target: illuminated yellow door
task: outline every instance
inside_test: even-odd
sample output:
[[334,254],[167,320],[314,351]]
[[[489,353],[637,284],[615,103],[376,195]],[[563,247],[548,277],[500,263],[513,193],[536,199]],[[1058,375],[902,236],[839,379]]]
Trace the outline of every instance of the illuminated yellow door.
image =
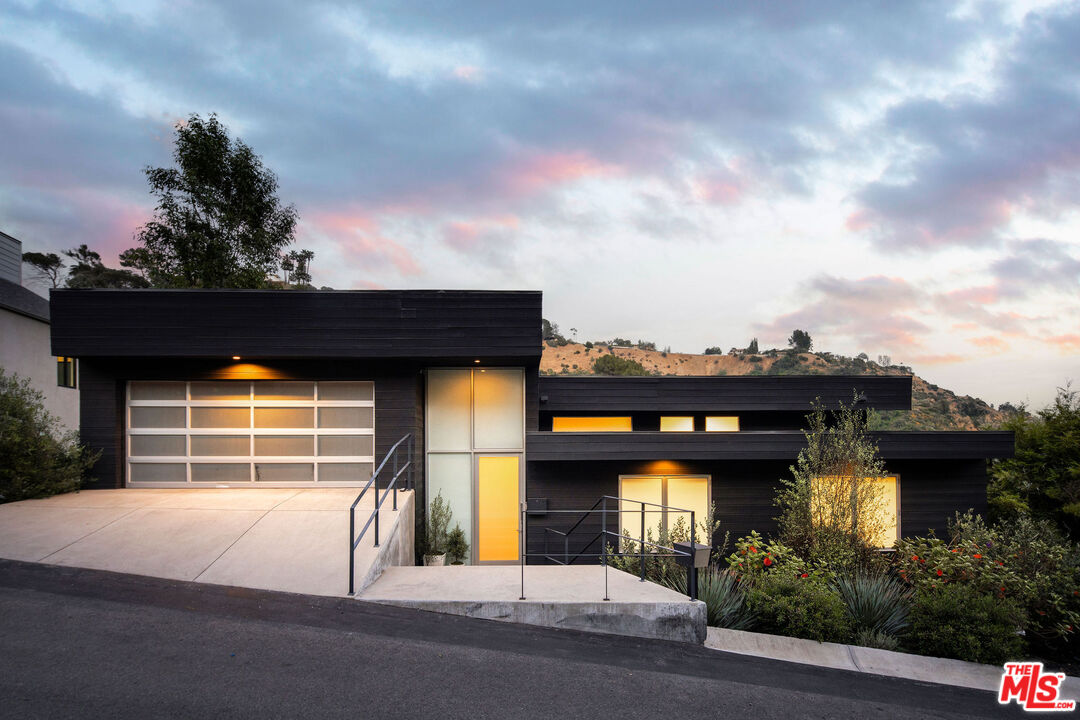
[[478,562],[515,562],[519,560],[519,472],[520,458],[516,456],[480,456],[477,460],[477,556]]

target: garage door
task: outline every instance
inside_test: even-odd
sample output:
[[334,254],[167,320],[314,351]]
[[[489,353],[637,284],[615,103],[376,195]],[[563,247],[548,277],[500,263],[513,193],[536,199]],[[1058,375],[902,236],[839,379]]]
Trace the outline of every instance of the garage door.
[[264,381],[129,382],[127,389],[127,485],[132,487],[259,486],[354,486],[367,482],[374,468],[374,384],[369,381]]

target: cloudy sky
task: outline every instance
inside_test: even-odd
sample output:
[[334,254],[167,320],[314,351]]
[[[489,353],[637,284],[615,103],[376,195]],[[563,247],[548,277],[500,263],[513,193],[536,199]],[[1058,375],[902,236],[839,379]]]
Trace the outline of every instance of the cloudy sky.
[[545,316],[585,338],[638,337],[693,353],[707,346],[781,345],[795,327],[810,331],[819,350],[889,355],[933,382],[995,402],[1047,403],[1056,386],[1080,377],[1080,9],[1076,2],[882,2],[518,3],[204,3],[193,0],[57,3],[7,0],[0,10],[0,228],[22,240],[26,250],[61,250],[85,241],[112,262],[153,210],[142,168],[170,164],[172,126],[191,113],[215,113],[280,176],[280,195],[301,213],[297,245],[315,250],[314,282],[339,288],[480,288],[544,290]]

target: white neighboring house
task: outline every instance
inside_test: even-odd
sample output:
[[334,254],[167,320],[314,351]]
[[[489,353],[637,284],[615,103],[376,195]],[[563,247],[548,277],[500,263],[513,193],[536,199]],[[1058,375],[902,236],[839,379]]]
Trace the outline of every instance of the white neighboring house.
[[20,241],[0,231],[0,366],[9,374],[13,373],[28,378],[33,386],[44,394],[46,410],[59,417],[68,430],[78,430],[80,416],[77,361],[73,358],[58,358],[51,353],[50,312],[49,300],[22,286],[22,249]]

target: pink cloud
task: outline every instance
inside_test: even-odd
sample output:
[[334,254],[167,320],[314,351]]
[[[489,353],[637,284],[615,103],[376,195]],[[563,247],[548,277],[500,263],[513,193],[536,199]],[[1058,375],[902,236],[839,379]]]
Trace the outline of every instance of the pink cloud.
[[911,362],[923,365],[929,365],[952,364],[967,361],[969,357],[959,354],[929,354],[925,355],[917,355],[911,358]]
[[510,230],[517,229],[520,224],[519,218],[511,214],[506,215],[475,218],[471,220],[449,222],[444,227],[444,236],[446,243],[457,250],[464,251],[472,250],[487,236],[500,230]]
[[968,342],[976,346],[989,351],[994,354],[998,354],[1006,351],[1010,349],[1010,345],[996,336],[988,335],[969,339]]
[[535,194],[556,186],[588,178],[617,176],[625,172],[621,166],[604,162],[583,151],[572,152],[539,153],[510,163],[497,173],[507,189],[516,194]]
[[479,67],[468,65],[462,65],[453,68],[453,76],[463,81],[471,83],[479,82],[483,77],[483,72]]
[[422,272],[409,250],[399,243],[381,233],[377,221],[365,213],[355,213],[329,212],[312,214],[305,222],[322,234],[328,235],[346,253],[354,257],[361,268],[371,264],[382,265],[391,265],[403,276],[416,276]]
[[1080,334],[1073,333],[1069,333],[1042,338],[1045,342],[1056,347],[1063,354],[1067,354],[1080,352]]

